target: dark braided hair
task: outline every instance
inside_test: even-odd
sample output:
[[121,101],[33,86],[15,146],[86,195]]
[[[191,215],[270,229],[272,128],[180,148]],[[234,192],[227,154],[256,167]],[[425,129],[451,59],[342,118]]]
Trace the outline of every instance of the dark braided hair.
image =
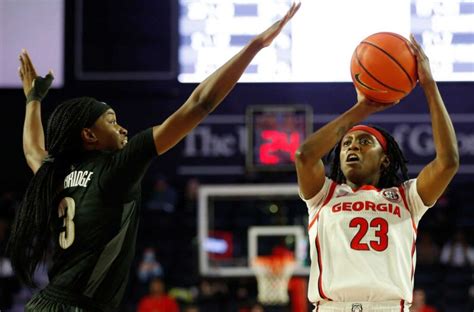
[[63,180],[71,166],[83,152],[81,133],[83,128],[91,126],[87,124],[91,114],[91,107],[95,99],[86,97],[68,100],[56,107],[48,121],[46,136],[46,149],[49,155],[49,161],[44,162],[30,181],[16,215],[8,245],[8,251],[13,267],[20,281],[30,287],[37,287],[32,277],[39,262],[45,258],[52,238],[53,222],[53,217],[57,212],[57,205],[58,198],[63,188]]
[[[387,131],[379,127],[370,125],[370,127],[374,128],[380,132],[385,138],[387,142],[387,150],[386,154],[389,159],[389,163],[388,167],[383,169],[377,187],[380,188],[386,188],[400,185],[400,184],[409,179],[407,167],[406,165],[407,161],[397,142],[395,140]],[[335,148],[333,148],[328,155],[328,159],[332,160],[330,172],[330,178],[338,183],[345,183],[346,179],[341,169],[339,156],[341,147],[341,141],[339,141]]]

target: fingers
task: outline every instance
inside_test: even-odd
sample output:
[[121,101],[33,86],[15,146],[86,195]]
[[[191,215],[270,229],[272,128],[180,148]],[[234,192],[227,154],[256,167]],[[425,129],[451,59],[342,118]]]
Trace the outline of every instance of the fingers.
[[294,16],[301,6],[301,1],[300,3],[296,3],[294,2],[291,6],[287,13],[286,14],[284,18],[286,23],[288,21]]
[[25,61],[22,56],[21,53],[19,57],[20,63],[20,67],[19,65],[18,70],[19,76],[20,78],[23,83],[26,83],[25,79],[27,78],[26,75],[26,66]]
[[284,17],[285,20],[289,20],[289,19],[292,15],[292,11],[293,11],[295,7],[295,3],[292,3],[291,7],[289,8]]
[[277,23],[279,24],[279,28],[281,29],[289,20],[289,16],[291,9],[291,7],[286,13]]
[[24,61],[21,55],[21,53],[19,57],[20,62],[20,66],[18,68],[19,73],[22,80],[23,80],[24,75],[25,67]]
[[413,45],[418,48],[420,47],[419,43],[417,42],[413,34],[411,32],[410,37],[410,41],[412,44]]
[[23,54],[22,52],[20,55],[21,70],[23,74],[24,75],[31,74],[31,70],[29,66],[28,67],[28,63]]
[[382,106],[383,108],[383,110],[391,108],[395,106],[400,103],[399,99],[398,101],[390,103],[391,104],[386,104]]
[[267,47],[281,31],[286,24],[294,15],[299,8],[301,4],[297,3],[299,4],[293,3],[285,15],[262,33],[255,38],[258,38],[262,45],[262,47]]
[[419,45],[415,38],[413,34],[410,34],[410,38],[409,45],[412,50],[416,55],[419,51]]
[[22,52],[20,57],[22,58],[25,65],[25,72],[31,73],[35,78],[37,76],[36,71],[32,62],[26,49],[22,49]]
[[24,76],[23,71],[21,66],[18,67],[18,72],[21,80],[24,80]]
[[426,56],[421,46],[416,40],[413,34],[410,34],[410,46],[415,55],[421,56],[422,57],[426,57]]
[[25,67],[26,67],[25,62],[22,56],[22,54],[19,55],[20,64],[19,71],[21,71],[21,72],[23,76],[26,70]]
[[289,19],[290,19],[294,16],[301,6],[301,2],[297,3],[299,4],[293,3],[293,4],[290,10]]
[[406,44],[410,51],[413,55],[416,55],[416,53],[414,45],[411,41],[411,34],[410,37],[410,41],[406,41]]
[[281,26],[284,26],[295,14],[299,9],[301,5],[301,1],[300,3],[296,3],[294,2],[291,6],[290,8],[285,15],[280,21]]

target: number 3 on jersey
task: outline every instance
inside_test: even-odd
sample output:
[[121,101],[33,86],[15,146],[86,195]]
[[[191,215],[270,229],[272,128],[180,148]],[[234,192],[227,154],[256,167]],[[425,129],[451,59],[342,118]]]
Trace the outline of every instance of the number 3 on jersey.
[[73,198],[69,197],[64,197],[61,201],[58,208],[58,216],[63,219],[63,227],[59,235],[59,244],[61,248],[66,249],[71,246],[74,241],[75,235],[75,225],[73,220],[75,213],[75,202]]
[[[388,224],[386,220],[382,218],[375,218],[371,220],[369,224],[367,220],[360,217],[356,217],[349,222],[349,227],[353,228],[358,227],[358,230],[351,241],[351,248],[357,250],[370,250],[369,245],[373,250],[381,252],[387,249],[388,245]],[[369,244],[361,242],[364,237],[367,233],[370,225],[370,229],[375,229],[375,236],[379,240],[373,240],[369,241]]]

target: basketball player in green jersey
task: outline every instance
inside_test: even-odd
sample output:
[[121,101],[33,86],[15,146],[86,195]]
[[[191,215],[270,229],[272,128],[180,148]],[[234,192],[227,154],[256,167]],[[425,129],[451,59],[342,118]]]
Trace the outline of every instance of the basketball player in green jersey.
[[22,51],[20,73],[27,101],[23,137],[24,152],[29,165],[35,174],[28,187],[17,213],[9,243],[9,252],[16,275],[27,285],[34,286],[33,274],[38,264],[45,256],[52,241],[53,259],[49,274],[50,283],[27,303],[26,311],[117,311],[124,294],[134,253],[138,222],[141,181],[151,161],[171,148],[204,119],[225,97],[236,83],[247,66],[261,49],[269,45],[298,10],[300,5],[293,5],[282,19],[254,38],[237,54],[200,84],[183,105],[160,125],[142,131],[129,140],[127,130],[118,124],[116,112],[108,105],[93,98],[84,97],[68,100],[58,106],[49,117],[45,141],[41,121],[40,104],[53,80],[52,72],[45,77],[38,77],[26,51]]

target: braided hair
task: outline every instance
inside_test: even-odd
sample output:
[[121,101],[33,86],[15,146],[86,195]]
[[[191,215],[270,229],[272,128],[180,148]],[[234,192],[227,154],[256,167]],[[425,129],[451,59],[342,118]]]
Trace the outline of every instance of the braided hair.
[[[380,188],[386,188],[400,185],[404,181],[408,180],[407,160],[404,155],[395,139],[385,130],[379,127],[370,125],[370,127],[374,128],[380,132],[385,138],[387,142],[387,150],[386,154],[389,160],[389,165],[385,168],[382,169],[381,175],[377,187]],[[332,160],[329,177],[337,183],[346,183],[346,178],[341,169],[339,154],[341,149],[341,140],[330,152],[327,159]]]
[[8,243],[8,252],[14,270],[21,282],[30,287],[37,287],[32,277],[39,262],[46,257],[52,237],[54,215],[57,214],[57,205],[59,197],[63,189],[63,180],[71,166],[84,152],[82,143],[81,134],[82,129],[90,126],[91,110],[95,99],[87,97],[82,97],[65,101],[55,108],[48,121],[46,135],[46,148],[48,156],[31,180],[22,199],[13,224],[10,239]]

